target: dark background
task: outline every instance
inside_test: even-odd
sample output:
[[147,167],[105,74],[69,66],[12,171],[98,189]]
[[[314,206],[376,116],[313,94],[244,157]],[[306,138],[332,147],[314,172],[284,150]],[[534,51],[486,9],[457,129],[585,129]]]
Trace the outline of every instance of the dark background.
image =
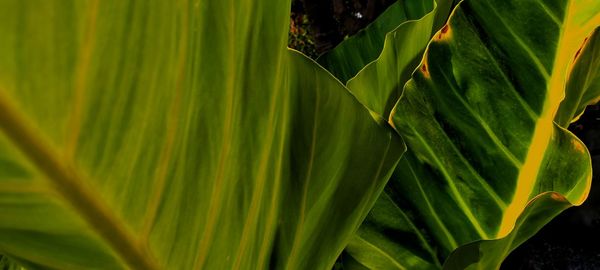
[[[555,269],[583,270],[600,269],[600,185],[593,184],[589,198],[581,207],[573,207],[565,211],[548,224],[532,238],[511,253],[502,266],[504,270]],[[346,37],[355,33],[366,26],[396,0],[293,0],[289,41],[289,46],[303,52],[310,57],[315,58],[319,55],[333,48]],[[588,107],[581,119],[569,127],[587,146],[592,155],[595,182],[600,181],[600,105]]]

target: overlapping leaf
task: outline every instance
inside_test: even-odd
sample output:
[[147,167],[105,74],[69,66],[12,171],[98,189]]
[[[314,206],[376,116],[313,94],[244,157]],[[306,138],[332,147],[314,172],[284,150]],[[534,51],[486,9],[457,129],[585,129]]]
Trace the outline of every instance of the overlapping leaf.
[[555,120],[558,124],[566,128],[572,121],[577,120],[584,111],[587,106],[598,102],[600,95],[600,30],[596,29],[593,35],[587,40],[585,45],[578,51],[573,68],[568,78],[566,95],[559,108]]
[[354,35],[346,39],[333,49],[320,56],[317,61],[344,83],[357,74],[363,67],[377,58],[381,52],[384,46],[385,36],[402,24],[410,20],[418,20],[433,9],[433,1],[410,1],[398,0],[384,11],[375,21]]
[[[369,26],[343,42],[331,51],[321,56],[318,60],[322,65],[343,82],[346,82],[348,87],[357,98],[371,110],[386,119],[392,107],[400,96],[402,87],[418,64],[427,44],[432,36],[444,23],[450,11],[453,2],[449,0],[425,0],[423,1],[398,1],[389,8]],[[390,79],[399,76],[399,78]]]
[[263,269],[271,267],[290,269],[329,269],[381,190],[403,150],[403,144],[387,126],[378,124],[338,81],[306,57],[286,49],[290,1],[45,1],[0,0],[0,205],[0,252],[30,269]]
[[[573,59],[584,40],[600,23],[600,4],[594,1],[578,0],[537,1],[533,0],[516,1],[467,0],[455,10],[448,24],[434,37],[418,70],[404,88],[404,92],[393,111],[391,121],[407,142],[409,150],[402,159],[384,194],[346,250],[363,266],[374,269],[381,268],[382,258],[387,258],[387,267],[391,269],[437,269],[447,258],[446,269],[496,269],[506,255],[566,207],[582,203],[588,193],[591,177],[590,159],[586,148],[575,136],[553,122],[565,93],[566,79],[569,74]],[[459,246],[483,239],[499,239],[477,242],[451,253]],[[392,82],[401,76],[388,76]],[[578,91],[573,86],[567,91]]]

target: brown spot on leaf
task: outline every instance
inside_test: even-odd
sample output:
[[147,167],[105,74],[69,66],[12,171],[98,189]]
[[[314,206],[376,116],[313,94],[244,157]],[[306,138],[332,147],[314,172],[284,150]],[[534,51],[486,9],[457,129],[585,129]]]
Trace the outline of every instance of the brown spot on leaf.
[[445,24],[440,30],[438,33],[437,38],[441,40],[449,34],[450,28],[448,24]]
[[444,34],[448,32],[449,26],[448,24],[445,24],[441,30],[441,33]]
[[423,62],[420,69],[421,69],[422,72],[425,77],[429,77],[430,75],[427,67],[427,63],[425,62]]
[[581,48],[579,48],[575,55],[574,59],[577,59],[581,51]]
[[550,196],[551,196],[551,198],[557,201],[567,201],[565,197],[557,193],[552,192]]
[[419,69],[425,78],[430,78],[430,75],[428,65],[428,55],[429,49],[428,49],[424,52]]
[[583,49],[587,44],[589,37],[586,37],[584,40],[583,44],[580,47],[576,53],[574,59],[575,61],[578,58],[581,53],[581,52]]

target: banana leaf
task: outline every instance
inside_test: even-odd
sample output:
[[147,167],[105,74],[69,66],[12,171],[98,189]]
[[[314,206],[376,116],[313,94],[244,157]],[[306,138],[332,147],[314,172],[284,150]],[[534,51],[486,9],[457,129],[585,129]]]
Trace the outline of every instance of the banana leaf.
[[338,80],[305,56],[286,48],[290,2],[273,0],[208,1],[116,0],[67,1],[59,0],[0,0],[0,216],[0,253],[28,269],[330,269],[383,188],[405,147],[401,140],[386,123],[378,123]]
[[[591,179],[591,162],[587,148],[571,133],[554,122],[563,98],[572,94],[564,92],[590,92],[576,86],[577,63],[573,68],[573,60],[584,41],[600,23],[600,2],[584,0],[559,0],[555,1],[521,0],[496,1],[488,0],[465,0],[453,11],[448,24],[437,33],[429,44],[420,66],[405,87],[391,114],[390,121],[406,141],[408,148],[386,189],[346,250],[357,269],[497,269],[508,253],[536,232],[545,224],[564,209],[582,203],[588,195]],[[596,61],[592,53],[580,53],[577,62]],[[386,78],[399,86],[403,84],[398,73]],[[578,108],[589,102],[577,102],[572,108]],[[568,76],[572,83],[567,87]]]

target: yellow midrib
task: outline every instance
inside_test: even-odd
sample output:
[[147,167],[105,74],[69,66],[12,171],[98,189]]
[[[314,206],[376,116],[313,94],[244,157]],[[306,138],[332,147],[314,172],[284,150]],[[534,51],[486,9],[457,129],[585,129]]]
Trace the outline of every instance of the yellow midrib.
[[592,26],[600,24],[600,15],[594,17],[583,25],[573,25],[573,19],[577,10],[574,1],[570,1],[567,6],[563,25],[559,39],[559,43],[556,51],[557,57],[552,68],[550,80],[547,87],[547,98],[544,103],[542,112],[537,122],[532,138],[531,144],[522,167],[518,176],[516,190],[512,201],[506,209],[499,229],[496,238],[502,238],[509,234],[513,229],[517,219],[524,209],[529,201],[530,196],[534,189],[543,159],[552,137],[553,131],[553,119],[565,94],[566,79],[574,57],[577,51],[584,40],[593,30]]

